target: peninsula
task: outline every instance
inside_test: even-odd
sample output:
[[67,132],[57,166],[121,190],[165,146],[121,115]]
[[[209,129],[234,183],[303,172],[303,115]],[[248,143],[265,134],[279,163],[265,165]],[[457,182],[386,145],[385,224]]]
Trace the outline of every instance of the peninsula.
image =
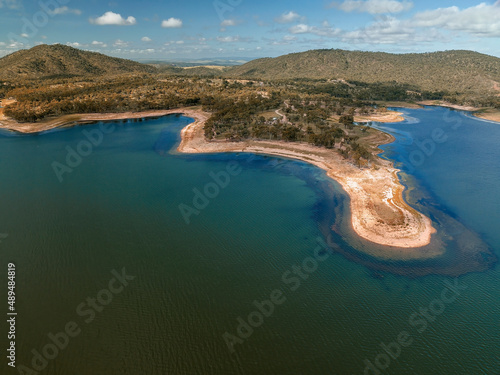
[[[305,161],[326,171],[328,176],[338,182],[349,195],[351,202],[351,213],[352,227],[359,236],[367,240],[381,245],[405,248],[416,248],[428,245],[435,230],[430,219],[408,205],[403,198],[404,187],[400,183],[397,175],[399,171],[388,161],[378,158],[376,168],[360,168],[342,158],[339,154],[330,150],[301,143],[292,143],[280,141],[274,141],[250,140],[241,142],[209,141],[205,139],[203,125],[207,114],[200,112],[195,115],[190,114],[197,120],[184,128],[181,133],[182,139],[177,151],[184,153],[203,153],[244,152],[271,155]],[[382,143],[388,143],[392,141],[392,137],[385,133],[380,132],[378,140]]]
[[[200,153],[245,152],[272,155],[305,161],[326,171],[328,176],[340,183],[351,199],[352,227],[359,236],[369,241],[382,245],[405,248],[416,248],[428,245],[435,230],[432,226],[431,220],[408,205],[403,198],[403,188],[397,176],[398,170],[393,167],[389,161],[378,158],[375,168],[361,168],[346,160],[336,152],[332,150],[303,143],[278,141],[250,140],[236,142],[212,140],[206,141],[204,127],[211,114],[202,110],[187,107],[175,109],[138,112],[78,114],[68,115],[41,123],[19,123],[11,119],[4,119],[0,123],[0,128],[2,128],[27,134],[45,131],[61,127],[104,121],[151,118],[174,114],[183,114],[196,120],[181,131],[181,142],[177,150],[183,153]],[[366,116],[359,120],[370,121],[403,121],[402,113],[388,111],[381,114],[374,114],[373,117]],[[393,140],[392,136],[374,129],[377,134],[372,141],[379,144],[388,143]]]

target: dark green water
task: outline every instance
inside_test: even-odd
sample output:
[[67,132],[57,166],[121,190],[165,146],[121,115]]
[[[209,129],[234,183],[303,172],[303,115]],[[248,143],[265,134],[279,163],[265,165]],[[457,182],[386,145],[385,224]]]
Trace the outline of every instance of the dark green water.
[[[338,234],[330,233],[334,251],[318,248],[318,238],[325,239],[324,224],[336,222],[348,203],[344,194],[317,169],[300,162],[250,155],[175,155],[168,153],[178,140],[178,132],[192,120],[174,116],[143,122],[118,124],[88,156],[59,182],[51,163],[65,161],[68,146],[75,149],[84,138],[83,130],[99,129],[99,124],[30,136],[0,135],[0,233],[9,234],[0,244],[2,284],[7,285],[7,262],[16,263],[17,299],[16,364],[32,368],[33,351],[51,355],[49,334],[63,331],[68,322],[75,322],[80,332],[69,339],[52,359],[34,363],[43,368],[39,374],[363,374],[366,359],[383,366],[382,374],[496,374],[500,373],[500,274],[495,263],[485,261],[485,270],[459,277],[458,284],[464,287],[454,301],[441,305],[435,301],[425,331],[411,315],[440,298],[446,283],[457,282],[441,274],[449,258],[441,259],[435,273],[416,278],[420,264],[379,262],[356,253]],[[460,116],[464,124],[420,164],[407,170],[421,189],[412,196],[431,212],[444,212],[477,234],[492,253],[500,253],[499,143],[500,126],[475,120],[457,112],[439,109],[407,111],[410,116],[421,120],[383,127],[398,136],[397,143],[385,147],[387,158],[408,157],[416,140],[425,140],[436,125],[452,126],[443,116]],[[178,205],[193,205],[194,187],[201,190],[213,180],[210,174],[226,170],[236,160],[239,173],[186,224]],[[274,289],[282,292],[281,300],[231,352],[223,337],[226,332],[236,336],[239,316],[246,320],[257,309],[253,302],[269,300]],[[389,345],[405,330],[410,335],[411,345],[403,347],[397,358],[383,357],[381,343]],[[122,268],[135,278],[117,294],[101,292]],[[309,259],[316,253],[322,260],[298,283],[290,273],[296,265],[315,266]],[[99,295],[107,303],[88,324],[87,298]],[[4,358],[0,373],[16,374]],[[2,342],[7,350],[7,323],[2,324]],[[6,288],[1,289],[0,298],[7,301]]]

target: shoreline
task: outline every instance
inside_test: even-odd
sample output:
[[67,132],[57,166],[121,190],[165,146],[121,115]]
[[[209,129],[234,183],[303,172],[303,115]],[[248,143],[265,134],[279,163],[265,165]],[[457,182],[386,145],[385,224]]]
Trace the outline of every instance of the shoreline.
[[423,106],[436,106],[454,109],[463,111],[474,112],[480,110],[480,108],[471,106],[463,106],[450,103],[439,100],[429,100],[425,101],[422,101],[417,103]]
[[[33,123],[21,124],[11,120],[0,122],[0,128],[27,134],[41,132],[61,127],[106,121],[160,117],[172,114],[182,114],[195,120],[181,130],[181,139],[177,151],[183,153],[209,153],[244,152],[283,157],[304,161],[325,170],[328,176],[340,184],[350,198],[351,224],[355,233],[364,240],[380,245],[407,249],[420,248],[430,244],[432,234],[436,232],[430,219],[407,204],[403,197],[404,186],[400,182],[397,175],[399,171],[389,161],[379,158],[377,168],[360,169],[341,157],[337,152],[303,143],[291,143],[280,141],[251,140],[242,142],[206,141],[203,127],[210,114],[193,107],[175,109],[135,112],[67,115],[41,123]],[[402,113],[390,112],[384,115],[389,119],[403,120]],[[379,121],[375,118],[367,121]]]
[[[379,110],[373,113],[365,115],[357,114],[354,115],[354,123],[369,123],[373,122],[386,123],[394,123],[401,122],[405,121],[404,115],[402,112],[394,111],[395,110],[379,111]],[[340,116],[332,116],[332,120],[338,121]]]
[[388,113],[379,113],[371,115],[365,116],[358,115],[354,117],[354,122],[359,123],[368,123],[372,122],[387,123],[396,123],[405,121],[405,119],[402,112],[392,111],[389,110]]
[[500,110],[486,110],[484,111],[480,111],[473,114],[473,115],[479,119],[495,122],[496,123],[500,123]]
[[464,106],[456,105],[451,103],[440,101],[423,101],[418,103],[424,106],[436,106],[469,112],[475,117],[481,119],[495,122],[500,124],[500,110],[495,109],[491,108],[482,108],[470,106]]
[[106,113],[77,114],[69,115],[64,115],[57,118],[38,123],[19,123],[11,119],[0,118],[0,129],[8,130],[24,134],[33,134],[64,127],[81,125],[103,121],[109,121],[148,118],[154,118],[161,117],[173,114],[184,114],[204,123],[210,115],[202,112],[192,107],[183,107],[169,110],[155,110],[140,112]]
[[350,206],[352,227],[358,236],[374,244],[408,249],[425,247],[430,244],[432,234],[436,232],[430,219],[407,204],[403,197],[404,186],[400,182],[397,174],[399,170],[393,167],[390,161],[379,159],[380,164],[377,169],[360,169],[344,159],[334,151],[317,147],[303,143],[289,143],[282,141],[253,140],[240,142],[212,141],[206,141],[204,136],[203,123],[197,121],[183,128],[181,132],[181,141],[176,151],[182,153],[208,153],[243,152],[270,155],[300,160],[316,166],[326,171],[328,176],[340,184],[350,198]]

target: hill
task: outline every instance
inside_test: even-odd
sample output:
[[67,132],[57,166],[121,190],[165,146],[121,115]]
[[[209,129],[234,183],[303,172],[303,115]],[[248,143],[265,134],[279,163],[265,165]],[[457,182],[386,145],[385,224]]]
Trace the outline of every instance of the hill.
[[53,45],[40,45],[27,50],[21,50],[13,53],[0,59],[0,78],[6,79],[27,78],[39,78],[65,76],[104,75],[130,73],[151,73],[157,71],[154,67],[123,59],[111,57],[99,53],[80,50],[75,48],[58,44]]
[[396,54],[338,50],[312,50],[306,52],[289,54],[275,58],[266,58],[258,59],[230,69],[225,76],[232,77],[263,79],[296,79],[300,78],[317,79],[336,79],[371,83],[394,82],[416,86],[422,90],[437,91],[445,90],[450,92],[500,94],[500,59],[495,57],[469,51],[450,51],[416,54]]

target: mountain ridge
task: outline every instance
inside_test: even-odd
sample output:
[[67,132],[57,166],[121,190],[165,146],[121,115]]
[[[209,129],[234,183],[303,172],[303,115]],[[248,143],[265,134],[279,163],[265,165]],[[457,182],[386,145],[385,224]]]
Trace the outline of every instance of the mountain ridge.
[[108,56],[100,53],[81,50],[66,45],[56,44],[54,45],[40,45],[27,50],[20,50],[0,59],[0,79],[11,81],[18,79],[37,79],[65,77],[117,75],[122,74],[153,74],[186,76],[221,77],[239,79],[284,80],[297,80],[304,79],[361,84],[400,84],[410,90],[453,93],[473,97],[491,97],[495,98],[500,96],[500,58],[466,50],[456,50],[422,53],[394,54],[383,52],[350,51],[337,49],[324,49],[299,52],[272,58],[260,58],[235,67],[192,67],[188,69],[169,66],[156,67],[129,60]]
[[108,74],[137,73],[153,73],[157,70],[153,67],[129,60],[112,57],[96,52],[85,51],[61,44],[47,45],[43,44],[30,49],[20,50],[0,58],[0,78],[6,79],[19,78],[42,78],[54,76],[77,76],[92,75],[96,76]]
[[500,58],[479,53],[474,51],[456,50],[422,53],[396,54],[381,52],[350,51],[335,49],[324,49],[294,53],[273,58],[260,58],[230,69],[225,75],[229,77],[264,79],[335,79],[372,83],[394,82],[416,85],[425,90],[433,91],[442,90],[462,92],[475,92],[486,91],[490,93],[497,91],[500,80]]

